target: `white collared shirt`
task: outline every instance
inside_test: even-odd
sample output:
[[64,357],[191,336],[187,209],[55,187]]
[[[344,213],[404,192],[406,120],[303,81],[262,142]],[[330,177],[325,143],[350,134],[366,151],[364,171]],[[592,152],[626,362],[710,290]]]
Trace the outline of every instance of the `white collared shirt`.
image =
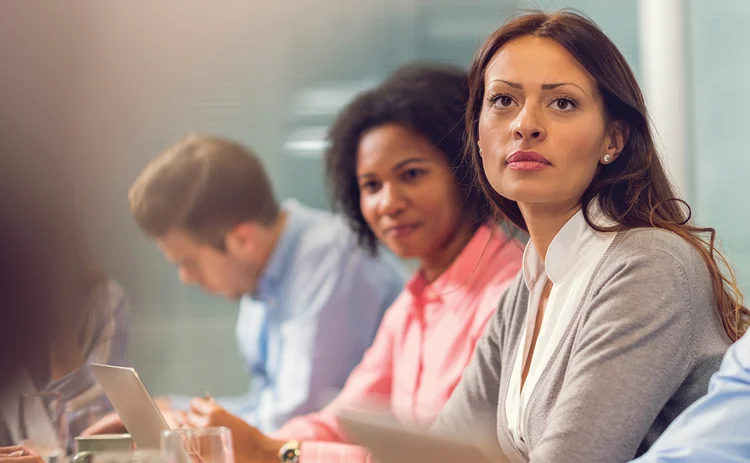
[[[594,230],[586,223],[583,212],[579,211],[562,227],[549,245],[544,263],[530,240],[526,247],[523,259],[523,278],[530,293],[524,330],[513,366],[505,407],[509,429],[517,445],[524,446],[525,425],[524,416],[526,405],[538,381],[557,348],[581,301],[582,296],[597,265],[614,239],[617,233],[601,233]],[[521,389],[522,374],[529,352],[542,292],[548,278],[553,284],[546,306],[526,381]],[[591,220],[600,225],[611,225],[592,203],[589,209]]]

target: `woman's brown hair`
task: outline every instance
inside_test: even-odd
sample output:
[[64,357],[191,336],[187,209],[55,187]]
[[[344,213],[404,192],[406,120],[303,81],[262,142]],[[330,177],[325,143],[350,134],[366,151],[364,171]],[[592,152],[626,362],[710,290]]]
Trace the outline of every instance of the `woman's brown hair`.
[[7,199],[0,204],[0,217],[4,218],[0,231],[0,315],[6,328],[0,342],[0,377],[9,378],[23,370],[29,370],[40,387],[48,383],[53,361],[51,354],[58,339],[77,344],[84,355],[92,344],[100,307],[94,304],[98,295],[107,282],[107,275],[92,257],[73,210],[64,170],[54,156],[47,156],[46,144],[38,145],[38,133],[26,134],[19,130],[0,137],[0,153],[7,154],[0,176],[0,196]]
[[[649,126],[649,119],[644,99],[633,72],[616,46],[596,24],[577,13],[564,11],[554,13],[532,12],[511,20],[492,34],[477,51],[469,70],[468,78],[470,95],[466,111],[467,141],[465,153],[473,163],[477,182],[501,215],[526,232],[526,224],[517,203],[498,194],[488,182],[478,150],[478,123],[484,97],[485,70],[496,52],[511,40],[525,35],[551,39],[565,48],[596,80],[609,120],[628,124],[629,136],[621,154],[610,164],[599,170],[581,198],[585,220],[593,228],[600,231],[617,231],[643,227],[655,227],[673,232],[691,244],[700,254],[709,270],[717,300],[717,308],[727,335],[734,341],[742,336],[750,320],[750,312],[743,305],[742,296],[729,263],[715,245],[716,232],[713,228],[699,227],[691,223],[691,211],[687,203],[677,197],[658,155]],[[587,213],[587,205],[596,199],[602,211],[618,224],[605,229],[592,223]]]

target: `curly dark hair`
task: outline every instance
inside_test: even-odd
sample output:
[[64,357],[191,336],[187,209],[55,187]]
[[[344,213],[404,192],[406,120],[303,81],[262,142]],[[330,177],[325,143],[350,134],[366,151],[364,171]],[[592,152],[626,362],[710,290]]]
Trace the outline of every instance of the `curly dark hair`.
[[465,220],[470,220],[477,229],[491,209],[487,199],[476,186],[472,166],[463,159],[466,130],[463,119],[468,98],[468,89],[465,71],[449,65],[420,63],[404,66],[395,71],[378,86],[360,94],[343,109],[329,131],[330,144],[325,154],[327,176],[334,208],[345,215],[350,226],[357,236],[359,245],[374,255],[378,253],[377,239],[365,220],[360,208],[360,193],[356,175],[356,155],[361,137],[369,130],[387,123],[398,123],[423,136],[442,152],[453,166],[456,180],[463,196],[461,210]]

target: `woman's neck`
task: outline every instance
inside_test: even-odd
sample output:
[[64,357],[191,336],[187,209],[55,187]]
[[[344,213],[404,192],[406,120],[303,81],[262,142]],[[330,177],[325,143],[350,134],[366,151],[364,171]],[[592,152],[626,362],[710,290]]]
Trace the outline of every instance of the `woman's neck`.
[[80,368],[85,362],[84,354],[75,336],[58,337],[51,342],[50,357],[50,380],[55,381]]
[[569,205],[533,203],[518,203],[520,209],[526,223],[532,244],[542,260],[544,262],[549,246],[554,238],[560,230],[581,208],[581,204],[577,203],[573,205]]
[[420,259],[420,266],[424,276],[428,282],[433,282],[454,262],[474,235],[475,229],[468,220],[462,220],[458,226],[447,240],[439,246],[437,250],[431,254]]

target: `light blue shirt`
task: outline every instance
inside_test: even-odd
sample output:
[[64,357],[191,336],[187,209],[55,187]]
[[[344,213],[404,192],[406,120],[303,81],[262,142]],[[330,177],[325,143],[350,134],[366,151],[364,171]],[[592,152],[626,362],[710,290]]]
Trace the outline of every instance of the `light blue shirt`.
[[724,358],[720,370],[712,377],[707,395],[697,401],[683,412],[669,427],[655,443],[647,453],[632,463],[729,463],[750,462],[750,335],[747,334],[729,348]]
[[373,258],[357,245],[355,237],[341,218],[327,212],[310,209],[295,201],[284,201],[283,208],[288,214],[287,223],[260,280],[256,294],[242,297],[236,332],[239,350],[250,371],[251,380],[247,394],[239,399],[219,399],[220,404],[264,432],[272,432],[293,417],[319,410],[342,388],[350,372],[360,361],[366,349],[370,346],[384,313],[403,288],[404,276],[397,261],[381,252],[379,258]]

